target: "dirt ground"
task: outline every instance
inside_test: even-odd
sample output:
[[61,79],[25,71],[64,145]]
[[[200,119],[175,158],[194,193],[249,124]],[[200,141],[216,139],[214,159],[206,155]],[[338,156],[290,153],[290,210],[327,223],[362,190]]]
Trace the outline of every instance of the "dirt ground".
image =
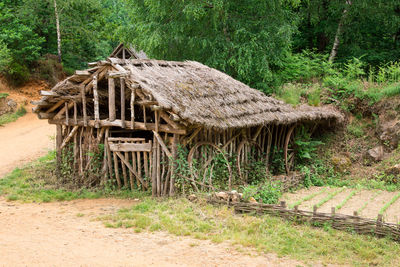
[[250,250],[244,253],[238,251],[229,244],[214,244],[208,241],[202,241],[184,237],[185,238],[175,237],[162,232],[148,233],[135,233],[133,229],[114,229],[104,227],[102,223],[96,219],[99,215],[112,213],[121,208],[135,204],[135,201],[109,199],[87,200],[39,204],[21,204],[0,199],[0,266],[7,266],[300,266],[305,266],[299,262],[285,258],[279,258],[273,254],[257,256]]

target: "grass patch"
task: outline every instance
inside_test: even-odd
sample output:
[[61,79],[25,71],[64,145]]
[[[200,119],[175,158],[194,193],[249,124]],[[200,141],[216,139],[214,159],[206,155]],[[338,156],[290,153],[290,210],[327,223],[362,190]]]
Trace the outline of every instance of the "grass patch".
[[2,98],[6,98],[10,95],[7,93],[0,93],[0,99]]
[[336,206],[336,210],[340,210],[352,197],[360,191],[360,189],[356,190],[354,190],[340,203]]
[[55,176],[55,152],[51,151],[45,156],[30,164],[22,168],[17,168],[0,180],[0,196],[4,196],[7,200],[12,201],[18,200],[24,202],[44,202],[61,201],[79,199],[92,199],[105,197],[128,198],[136,198],[145,196],[148,194],[139,191],[123,190],[113,190],[109,188],[93,189],[82,188],[74,190],[70,190],[63,188],[63,185],[58,184],[58,180]]
[[383,206],[379,212],[379,214],[383,214],[386,210],[400,198],[400,193],[397,194],[387,203]]
[[380,239],[370,236],[364,236],[336,230],[331,228],[319,229],[306,225],[287,221],[279,218],[266,215],[262,216],[242,215],[235,214],[233,210],[224,206],[216,207],[204,202],[194,203],[182,198],[158,200],[147,197],[138,204],[128,209],[122,209],[115,214],[99,218],[108,227],[116,227],[133,228],[134,232],[151,231],[164,231],[179,236],[190,236],[197,239],[208,240],[217,243],[229,241],[234,245],[240,245],[254,248],[262,253],[276,253],[280,256],[286,256],[310,263],[314,261],[324,264],[343,264],[361,266],[371,265],[384,266],[393,266],[400,262],[399,244],[388,239]]
[[16,121],[19,117],[21,117],[26,114],[27,111],[26,110],[22,105],[21,107],[19,107],[17,111],[13,113],[9,113],[1,115],[0,118],[0,126],[2,126],[8,123]]
[[294,207],[299,205],[306,201],[310,200],[317,196],[318,195],[322,194],[323,193],[327,190],[327,187],[326,187],[321,190],[312,194],[308,195],[301,199],[290,205],[289,206],[290,209],[294,208]]

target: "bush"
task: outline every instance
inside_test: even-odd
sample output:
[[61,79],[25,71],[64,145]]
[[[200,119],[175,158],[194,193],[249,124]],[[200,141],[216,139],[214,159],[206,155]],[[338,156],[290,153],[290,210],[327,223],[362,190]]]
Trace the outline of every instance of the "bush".
[[261,202],[267,204],[276,204],[281,196],[282,195],[281,188],[281,184],[278,182],[269,181],[258,185],[250,185],[243,188],[243,199],[248,200],[252,197],[259,202]]

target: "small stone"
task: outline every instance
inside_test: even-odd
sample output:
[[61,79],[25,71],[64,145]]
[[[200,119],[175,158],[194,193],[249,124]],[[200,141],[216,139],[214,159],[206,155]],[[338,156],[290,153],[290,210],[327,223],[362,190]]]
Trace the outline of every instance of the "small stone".
[[331,161],[334,166],[336,171],[340,172],[344,172],[348,170],[351,165],[351,160],[349,157],[342,155],[336,155],[331,158]]
[[382,146],[378,146],[376,147],[371,149],[367,151],[366,155],[366,159],[370,160],[374,162],[382,161],[384,157],[385,153],[384,152],[384,147]]

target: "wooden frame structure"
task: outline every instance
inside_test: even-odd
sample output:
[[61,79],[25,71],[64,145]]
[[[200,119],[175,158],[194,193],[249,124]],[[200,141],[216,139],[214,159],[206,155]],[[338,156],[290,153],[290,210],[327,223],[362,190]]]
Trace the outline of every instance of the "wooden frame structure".
[[[56,145],[58,163],[62,161],[63,153],[68,152],[72,155],[71,166],[76,174],[84,179],[85,173],[95,171],[94,153],[102,153],[100,158],[101,166],[100,176],[96,179],[88,180],[83,183],[88,186],[111,180],[120,188],[125,187],[147,189],[151,187],[154,196],[171,195],[175,194],[176,160],[179,146],[187,148],[189,152],[188,159],[189,165],[193,166],[194,159],[202,166],[209,166],[217,153],[236,157],[237,169],[242,182],[246,182],[246,174],[241,167],[251,160],[264,160],[268,168],[276,153],[283,153],[286,172],[290,172],[293,166],[293,153],[292,146],[296,125],[307,122],[317,122],[334,123],[343,118],[336,111],[309,107],[305,109],[297,110],[256,90],[251,88],[216,70],[195,62],[177,62],[142,59],[133,59],[131,54],[129,59],[111,57],[105,60],[90,64],[90,69],[78,71],[74,75],[59,83],[50,91],[41,91],[42,100],[32,102],[37,106],[33,109],[41,119],[48,119],[50,123],[57,125]],[[186,177],[196,190],[200,187],[213,188],[212,181],[202,178]],[[113,53],[117,55],[126,53],[123,46],[119,46]],[[229,179],[227,183],[231,187],[232,168],[228,165]]]

